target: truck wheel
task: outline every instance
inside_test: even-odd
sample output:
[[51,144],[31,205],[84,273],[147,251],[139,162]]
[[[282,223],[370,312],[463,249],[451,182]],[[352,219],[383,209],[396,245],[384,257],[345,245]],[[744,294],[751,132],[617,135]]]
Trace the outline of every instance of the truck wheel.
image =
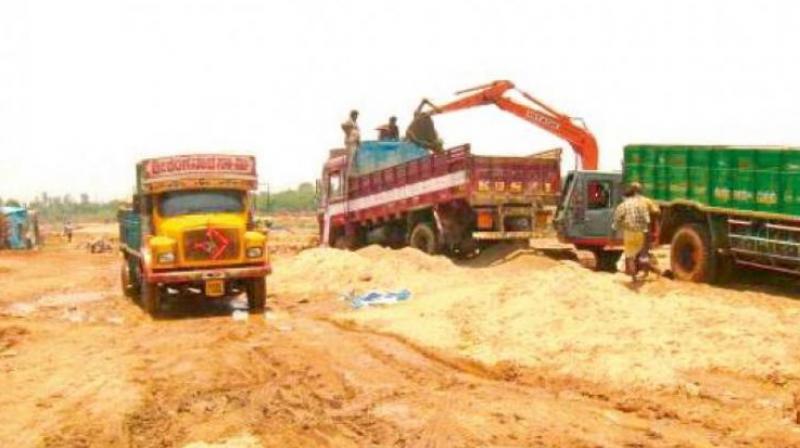
[[341,234],[334,239],[333,246],[334,248],[342,250],[356,250],[362,247],[366,239],[363,230],[359,228],[355,233],[351,235]]
[[120,276],[121,288],[124,296],[129,297],[133,297],[132,285],[131,285],[129,269],[127,260],[123,260],[121,265]]
[[623,252],[615,251],[608,251],[600,249],[594,251],[595,261],[596,261],[595,268],[597,271],[608,272],[617,272],[617,264]]
[[671,260],[671,268],[676,279],[694,282],[713,282],[716,277],[716,259],[710,241],[708,230],[701,224],[686,224],[679,228],[672,239],[670,256]]
[[250,313],[259,312],[263,312],[265,305],[267,292],[266,287],[266,278],[260,278],[254,279],[248,282],[246,291],[249,309]]
[[418,223],[413,229],[409,239],[409,245],[414,248],[432,255],[437,253],[439,250],[439,245],[437,236],[430,223]]
[[352,238],[350,238],[344,235],[340,235],[342,236],[337,237],[334,242],[333,247],[340,250],[355,250],[355,245]]
[[141,300],[145,310],[147,312],[154,317],[158,315],[160,308],[161,297],[158,285],[142,281],[141,286]]

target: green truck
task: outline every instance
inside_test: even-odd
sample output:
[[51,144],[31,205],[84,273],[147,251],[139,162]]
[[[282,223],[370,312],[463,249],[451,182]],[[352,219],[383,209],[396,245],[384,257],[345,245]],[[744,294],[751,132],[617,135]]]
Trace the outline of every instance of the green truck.
[[621,254],[620,237],[611,230],[612,211],[620,203],[623,187],[635,181],[642,184],[645,195],[657,201],[662,209],[658,224],[657,243],[670,244],[671,268],[676,278],[696,282],[712,282],[723,280],[733,265],[791,273],[800,275],[800,148],[781,147],[671,145],[634,144],[624,147],[623,173],[579,171],[570,174],[566,179],[556,218],[556,226],[561,239],[596,254],[599,268],[612,268]]

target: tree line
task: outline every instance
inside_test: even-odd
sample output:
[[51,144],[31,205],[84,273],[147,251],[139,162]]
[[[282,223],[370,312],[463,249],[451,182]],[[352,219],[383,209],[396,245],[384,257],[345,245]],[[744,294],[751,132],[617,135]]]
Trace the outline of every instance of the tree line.
[[[11,198],[5,199],[0,197],[0,206],[26,207],[32,210],[36,210],[41,220],[48,222],[59,222],[68,219],[75,220],[96,221],[114,220],[116,216],[117,210],[128,203],[119,200],[103,201],[93,201],[88,194],[84,193],[75,198],[69,194],[61,195],[54,195],[46,193],[42,193],[30,201],[24,202]],[[306,182],[293,189],[288,189],[276,192],[258,192],[256,199],[257,213],[262,214],[289,212],[310,212],[316,210],[316,197],[314,185]]]

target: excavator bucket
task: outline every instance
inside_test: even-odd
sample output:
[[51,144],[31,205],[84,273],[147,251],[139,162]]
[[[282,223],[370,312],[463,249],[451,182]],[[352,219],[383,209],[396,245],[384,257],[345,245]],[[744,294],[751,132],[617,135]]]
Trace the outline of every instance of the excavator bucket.
[[435,153],[443,152],[442,148],[443,144],[442,140],[438,137],[432,117],[428,114],[424,113],[418,113],[406,130],[406,139]]

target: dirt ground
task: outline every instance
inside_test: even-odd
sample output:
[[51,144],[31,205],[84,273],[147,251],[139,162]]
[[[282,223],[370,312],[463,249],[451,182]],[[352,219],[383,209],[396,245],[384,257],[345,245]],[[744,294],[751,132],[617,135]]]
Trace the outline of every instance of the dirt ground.
[[[794,298],[797,284],[787,279],[745,279],[722,288],[657,279],[633,289],[622,275],[594,273],[572,261],[549,258],[528,250],[498,248],[461,264],[406,249],[397,252],[371,246],[355,253],[326,249],[290,250],[305,232],[277,227],[270,241],[281,249],[275,258],[267,313],[236,321],[243,300],[170,302],[161,319],[152,319],[120,292],[118,254],[90,254],[77,243],[65,245],[56,237],[40,252],[0,252],[0,446],[127,447],[417,446],[422,447],[496,446],[659,447],[751,446],[800,447],[800,304]],[[406,287],[413,293],[407,302],[354,311],[345,297],[373,290],[395,290]],[[113,234],[113,225],[85,227],[80,235]]]

